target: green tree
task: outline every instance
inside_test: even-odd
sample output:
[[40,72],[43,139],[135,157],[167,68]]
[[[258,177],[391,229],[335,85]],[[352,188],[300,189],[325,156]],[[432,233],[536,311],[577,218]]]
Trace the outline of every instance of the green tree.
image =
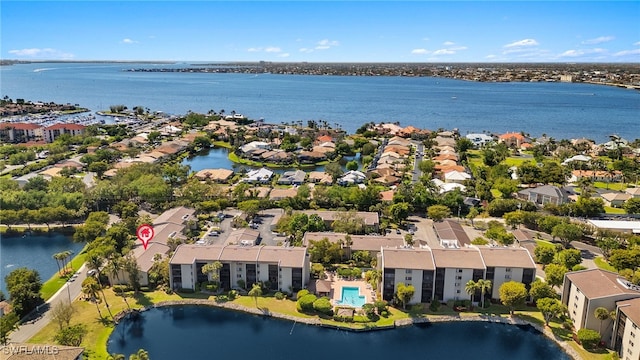
[[353,160],[348,162],[347,161],[346,168],[348,170],[353,171],[357,170],[359,166],[357,161]]
[[320,298],[319,298],[313,302],[313,309],[318,312],[327,315],[332,315],[333,311],[332,312],[333,306],[330,301],[327,297],[322,297]]
[[562,265],[554,264],[549,264],[544,268],[547,283],[553,287],[562,285],[564,278],[565,273],[569,270]]
[[338,263],[341,259],[343,255],[343,251],[339,243],[334,243],[330,242],[327,238],[323,238],[323,239],[316,241],[311,240],[310,243],[308,252],[309,252],[311,262],[320,263],[324,265],[328,265]]
[[474,219],[481,214],[477,207],[471,207],[468,214],[467,214],[466,218],[470,220],[472,225],[473,227],[474,225]]
[[607,320],[611,318],[611,312],[607,309],[603,307],[599,307],[594,310],[594,315],[600,322],[599,329],[599,333],[602,334],[602,327],[603,321]]
[[531,283],[530,287],[529,294],[532,297],[533,301],[537,301],[538,299],[547,298],[557,298],[557,294],[549,284],[537,278],[535,281]]
[[0,344],[5,345],[7,344],[9,334],[13,331],[17,330],[19,327],[19,317],[15,312],[11,312],[0,317]]
[[555,254],[553,262],[557,264],[561,265],[568,269],[575,268],[573,267],[582,263],[582,258],[580,250],[576,249],[565,249]]
[[537,245],[534,250],[534,256],[536,262],[545,266],[552,263],[556,253],[557,253],[556,247],[552,245]]
[[142,349],[139,349],[135,354],[131,354],[129,357],[129,360],[148,360],[150,359],[149,354],[146,350]]
[[480,279],[476,282],[477,286],[480,290],[481,294],[481,307],[484,308],[485,296],[486,293],[492,289],[492,284],[491,280],[484,279]]
[[341,176],[342,176],[344,172],[342,168],[338,162],[331,162],[325,166],[325,172],[331,176],[334,182]]
[[93,162],[88,166],[88,170],[91,172],[95,172],[97,174],[98,178],[102,178],[103,174],[108,170],[109,165],[104,161],[95,161],[97,162]]
[[640,266],[640,248],[634,248],[632,249],[619,249],[611,251],[611,255],[609,259],[609,264],[619,271],[625,269],[635,269]]
[[588,350],[593,349],[597,346],[601,339],[600,333],[594,330],[589,329],[583,328],[577,331],[577,338],[584,348]]
[[39,305],[44,302],[40,294],[40,290],[42,285],[38,272],[25,267],[21,267],[8,274],[5,278],[5,282],[13,308],[13,311],[21,318],[25,316]]
[[500,299],[503,305],[507,306],[510,310],[510,314],[513,315],[515,307],[524,304],[527,297],[527,291],[525,285],[519,282],[511,281],[502,284],[499,289]]
[[410,204],[405,202],[398,202],[400,203],[395,203],[389,206],[389,213],[396,224],[400,224],[407,219],[410,213]]
[[254,298],[256,306],[257,309],[258,307],[258,305],[257,300],[259,296],[262,296],[262,289],[260,285],[256,283],[252,285],[252,289],[248,292],[248,295]]
[[582,238],[583,234],[582,228],[577,225],[568,223],[561,223],[553,227],[552,236],[559,238],[564,248],[568,248],[571,242],[579,240]]
[[474,297],[473,299],[475,292],[479,290],[479,287],[477,283],[472,280],[470,280],[466,283],[465,287],[465,291],[471,298],[472,303],[474,299]]
[[84,295],[88,297],[91,301],[95,303],[100,318],[102,319],[102,315],[98,304],[100,300],[99,299],[98,293],[101,287],[97,281],[94,277],[88,277],[83,281],[81,290]]
[[201,270],[203,274],[207,274],[209,278],[212,281],[217,283],[220,279],[220,275],[219,271],[222,267],[223,265],[220,261],[217,261],[203,265]]
[[639,198],[634,197],[629,199],[625,202],[624,207],[625,211],[630,214],[640,214],[640,198]]
[[446,218],[451,216],[451,212],[449,208],[447,206],[441,205],[432,205],[427,208],[427,213],[428,217],[437,222],[441,221]]
[[80,346],[84,337],[87,333],[86,325],[82,324],[78,324],[65,328],[60,331],[54,336],[54,340],[59,344],[67,346]]
[[545,321],[545,325],[549,327],[549,321],[553,318],[558,316],[566,312],[567,310],[566,306],[559,300],[554,298],[541,298],[536,301],[536,305],[543,315]]
[[399,302],[402,303],[403,309],[406,309],[406,305],[411,301],[411,299],[415,293],[415,289],[413,285],[406,285],[402,282],[397,285],[396,297]]

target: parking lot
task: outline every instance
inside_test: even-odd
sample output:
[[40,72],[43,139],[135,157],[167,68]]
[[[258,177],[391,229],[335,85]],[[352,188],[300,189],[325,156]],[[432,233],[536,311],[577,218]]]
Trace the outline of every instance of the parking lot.
[[[200,244],[212,245],[215,244],[225,244],[231,232],[237,229],[232,226],[232,224],[234,217],[240,215],[241,211],[238,210],[224,211],[224,218],[217,224],[210,222],[206,232],[198,242]],[[282,236],[278,236],[270,230],[271,224],[276,214],[271,212],[264,212],[254,218],[255,221],[250,222],[250,228],[260,232],[260,244],[269,245],[281,245],[286,238]]]

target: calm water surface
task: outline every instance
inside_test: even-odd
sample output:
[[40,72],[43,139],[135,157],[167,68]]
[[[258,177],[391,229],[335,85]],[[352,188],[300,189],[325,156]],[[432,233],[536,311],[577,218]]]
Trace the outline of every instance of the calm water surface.
[[19,236],[7,236],[0,234],[0,289],[7,295],[4,279],[10,272],[20,267],[25,267],[37,270],[43,282],[49,279],[58,269],[56,262],[51,256],[56,253],[68,250],[73,251],[75,255],[82,250],[84,244],[73,242],[71,236],[64,235],[57,233],[51,233],[49,234],[43,234]]
[[411,125],[430,129],[459,128],[462,133],[488,131],[524,131],[535,137],[544,134],[558,138],[588,137],[603,142],[611,132],[630,139],[639,137],[640,92],[608,86],[566,83],[483,83],[440,78],[416,77],[376,77],[231,74],[124,72],[127,68],[186,67],[190,65],[36,63],[0,67],[1,96],[62,103],[75,103],[95,111],[107,109],[110,105],[123,104],[129,107],[140,106],[175,114],[183,114],[190,110],[201,112],[225,110],[228,114],[233,110],[255,119],[262,118],[273,123],[314,120],[325,120],[332,126],[339,125],[350,133],[366,122],[401,122],[402,126]]
[[257,358],[290,360],[300,358],[311,360],[346,359],[465,359],[489,360],[502,359],[535,360],[570,359],[556,344],[531,328],[480,322],[439,323],[428,326],[400,328],[391,330],[357,333],[311,326],[202,306],[178,306],[152,309],[142,314],[138,320],[126,320],[117,325],[108,341],[108,352],[130,354],[141,348],[147,349],[153,360]]

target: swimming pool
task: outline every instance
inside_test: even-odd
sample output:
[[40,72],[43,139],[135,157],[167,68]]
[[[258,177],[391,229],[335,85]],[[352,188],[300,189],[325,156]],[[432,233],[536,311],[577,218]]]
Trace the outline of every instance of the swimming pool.
[[341,305],[345,305],[357,307],[362,307],[365,303],[365,296],[360,294],[358,287],[342,287],[342,295],[341,299],[339,303]]

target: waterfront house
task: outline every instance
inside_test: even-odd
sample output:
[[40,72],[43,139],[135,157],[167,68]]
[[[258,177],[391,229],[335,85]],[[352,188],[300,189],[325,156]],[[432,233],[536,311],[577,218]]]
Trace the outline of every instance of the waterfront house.
[[203,274],[201,269],[207,263],[218,261],[223,264],[220,270],[220,281],[221,289],[227,291],[233,288],[239,288],[243,282],[249,289],[254,283],[263,282],[267,283],[270,289],[293,293],[307,286],[310,278],[310,260],[305,247],[257,246],[229,245],[197,245],[183,244],[178,247],[170,260],[170,287],[175,290],[182,289],[196,290],[196,283],[201,283],[209,280],[208,274]]
[[195,175],[195,177],[202,181],[206,180],[210,180],[216,182],[225,182],[229,181],[234,174],[234,170],[224,169],[205,169],[198,171]]
[[353,170],[351,170],[342,175],[341,177],[337,179],[337,183],[340,185],[350,185],[363,183],[366,179],[366,175],[363,173],[359,171]]
[[526,140],[525,136],[519,133],[511,132],[512,133],[507,133],[503,134],[498,137],[499,142],[505,143],[508,147],[512,147],[519,148],[526,142]]
[[327,172],[319,171],[313,171],[308,174],[308,178],[309,182],[313,183],[317,183],[330,185],[333,181],[332,176],[326,173]]
[[266,183],[270,182],[274,174],[274,172],[268,169],[264,168],[256,169],[248,172],[242,179],[241,182],[256,183]]
[[467,134],[465,137],[473,143],[475,147],[481,147],[485,145],[494,141],[493,137],[486,134],[478,133],[473,133],[471,134]]
[[596,308],[603,307],[610,311],[615,311],[617,302],[633,299],[640,298],[640,292],[636,286],[629,283],[626,279],[615,273],[599,269],[589,269],[565,274],[562,292],[562,303],[567,306],[569,315],[576,330],[586,328],[597,331],[602,331],[601,336],[606,343],[610,343],[613,330],[613,321],[609,319],[601,321],[594,316]]

